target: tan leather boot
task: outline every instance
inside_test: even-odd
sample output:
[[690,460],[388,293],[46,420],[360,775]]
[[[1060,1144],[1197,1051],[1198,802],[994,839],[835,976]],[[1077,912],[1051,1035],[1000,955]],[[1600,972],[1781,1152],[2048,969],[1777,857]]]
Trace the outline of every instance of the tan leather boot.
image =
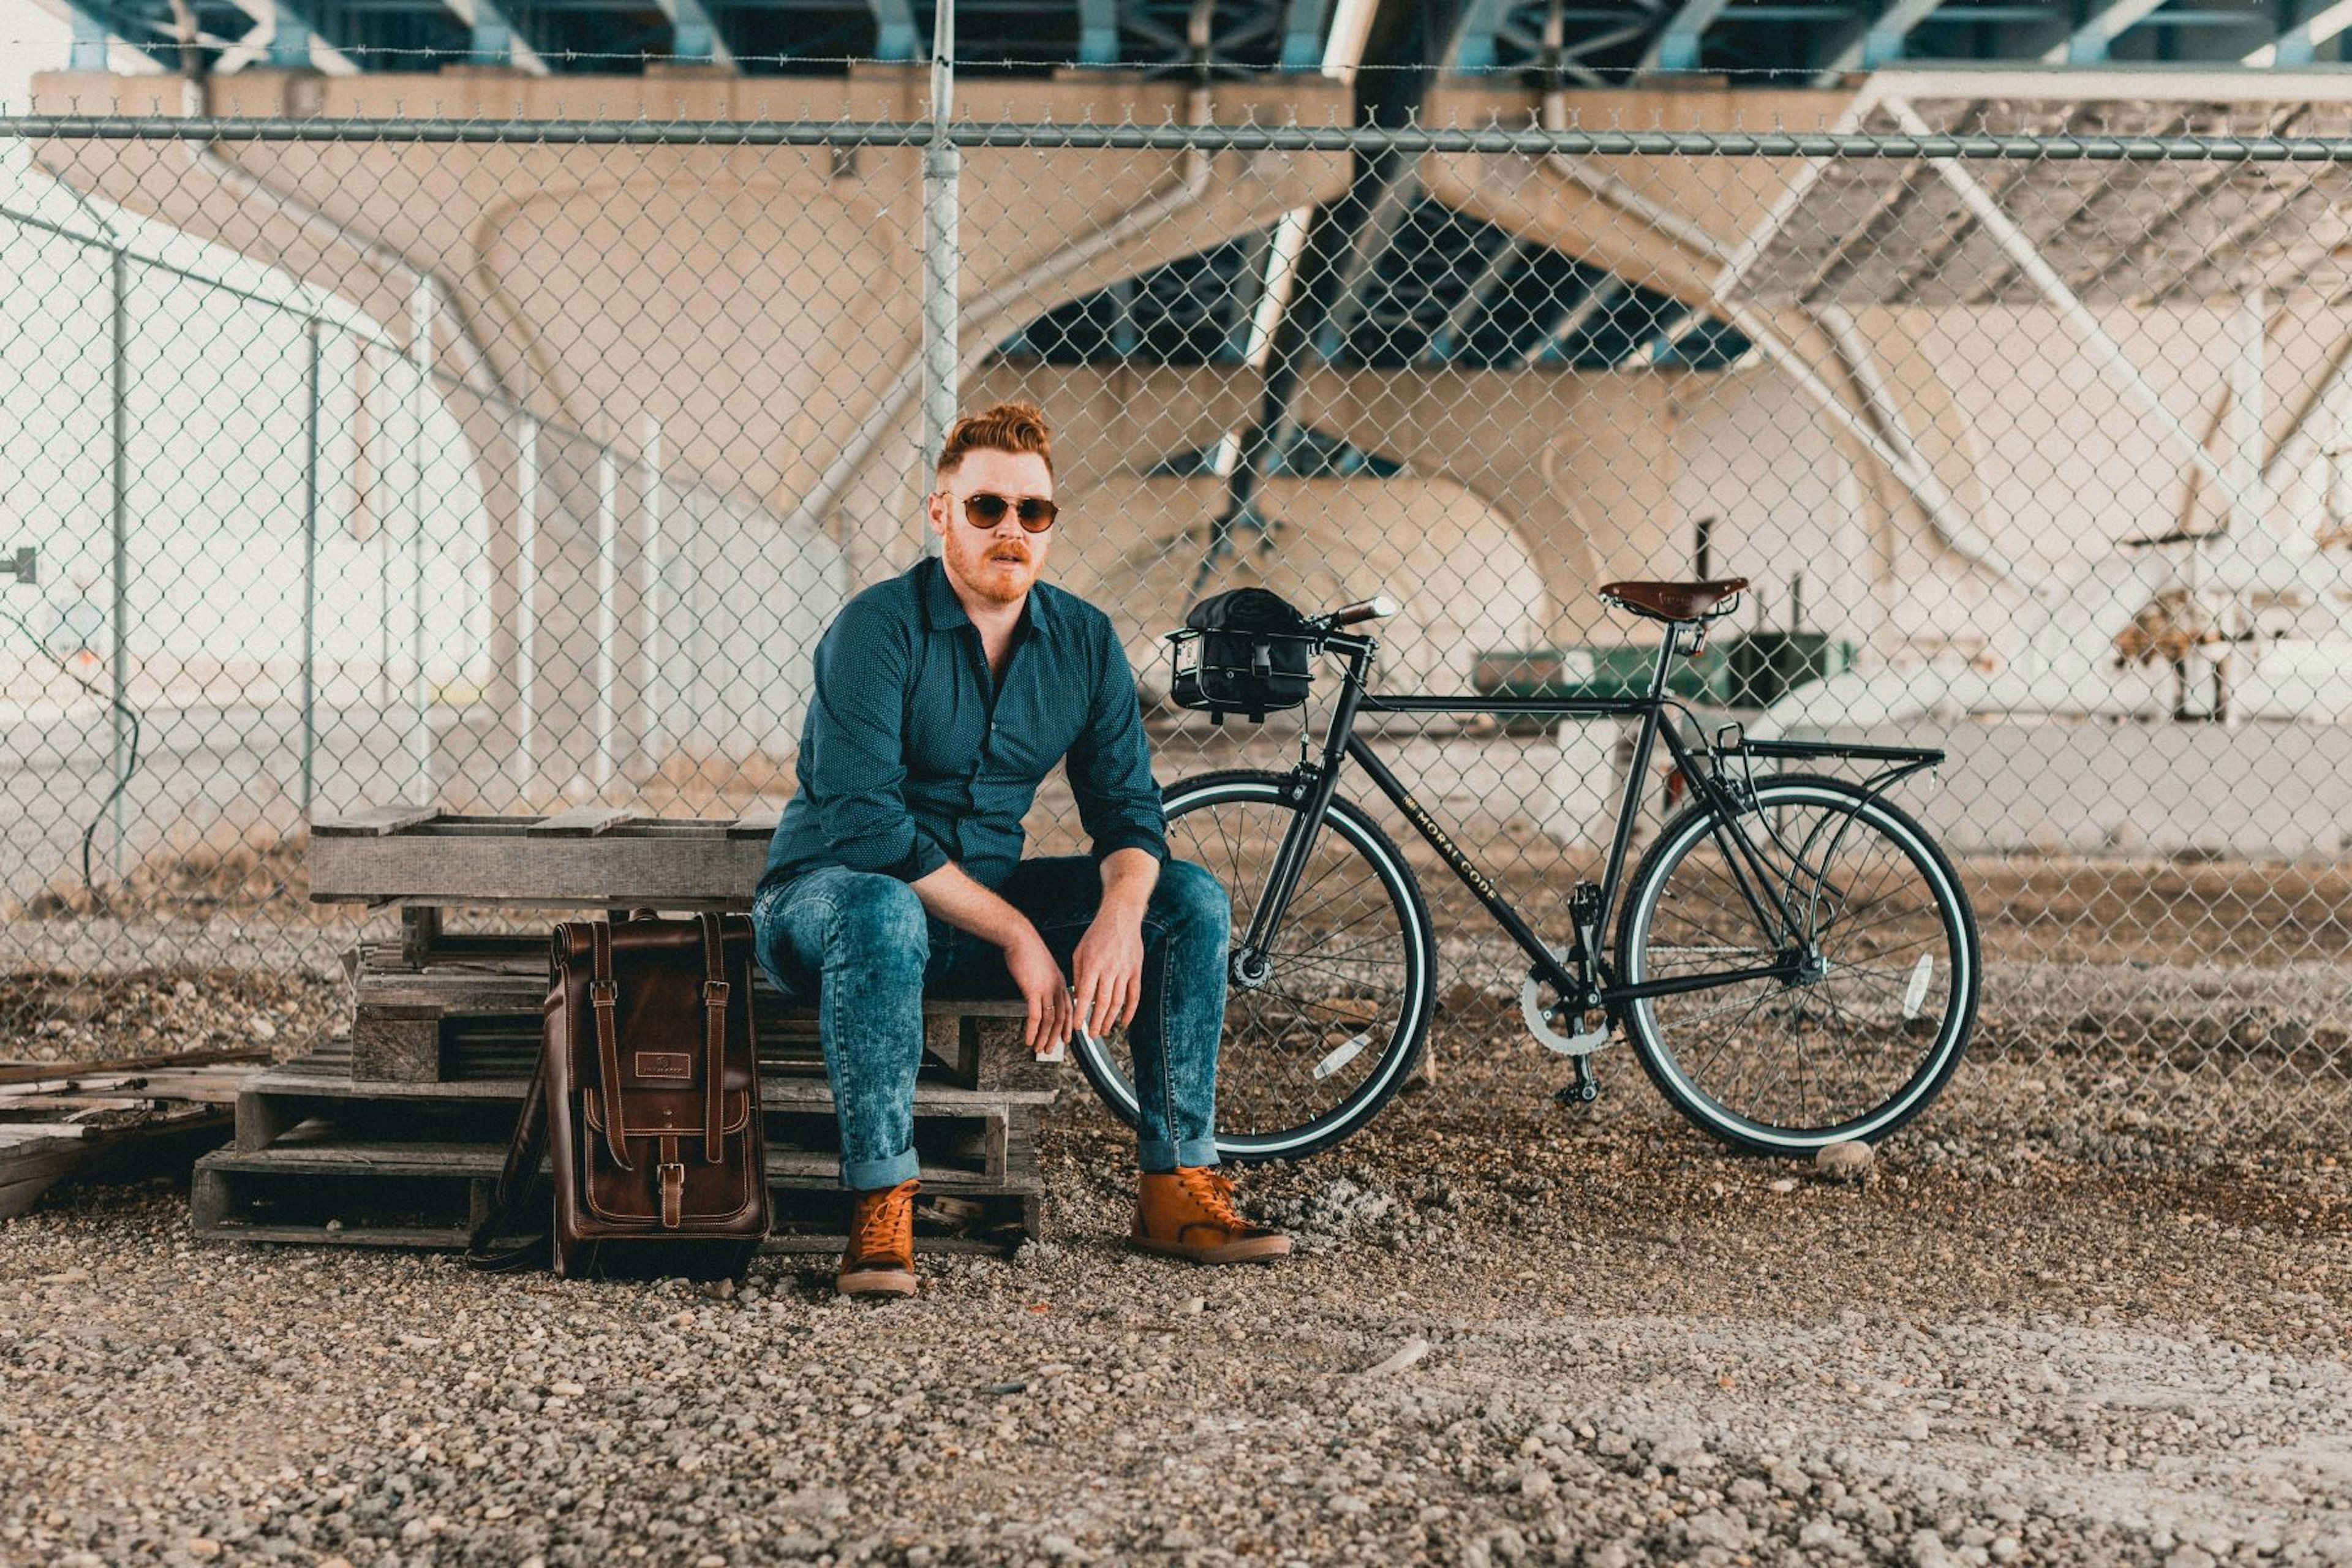
[[911,1178],[892,1187],[854,1194],[848,1242],[836,1274],[836,1289],[844,1296],[909,1297],[917,1291],[913,1258],[913,1205],[920,1183]]
[[1290,1239],[1277,1231],[1246,1222],[1232,1205],[1233,1182],[1215,1167],[1182,1167],[1171,1173],[1143,1173],[1131,1244],[1139,1249],[1207,1265],[1276,1259],[1290,1253]]

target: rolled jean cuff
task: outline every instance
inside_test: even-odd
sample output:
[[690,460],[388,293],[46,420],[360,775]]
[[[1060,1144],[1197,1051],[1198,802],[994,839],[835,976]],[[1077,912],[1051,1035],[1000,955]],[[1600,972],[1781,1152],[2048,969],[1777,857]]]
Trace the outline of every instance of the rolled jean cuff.
[[910,1149],[898,1154],[877,1160],[854,1162],[845,1157],[841,1163],[841,1184],[851,1191],[872,1191],[894,1186],[919,1174],[919,1156]]
[[1181,1167],[1212,1167],[1219,1165],[1221,1162],[1215,1140],[1212,1138],[1188,1139],[1171,1142],[1162,1140],[1139,1139],[1139,1165],[1146,1173],[1166,1173]]

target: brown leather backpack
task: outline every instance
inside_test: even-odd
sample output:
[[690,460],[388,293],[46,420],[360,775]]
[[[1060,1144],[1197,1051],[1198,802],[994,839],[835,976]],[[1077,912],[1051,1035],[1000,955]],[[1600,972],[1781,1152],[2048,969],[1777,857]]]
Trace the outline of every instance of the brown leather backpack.
[[751,924],[741,914],[703,914],[690,921],[649,918],[563,923],[555,927],[541,1063],[499,1184],[497,1212],[477,1237],[476,1259],[489,1261],[482,1247],[535,1177],[542,1147],[551,1149],[554,1192],[551,1237],[555,1272],[571,1277],[619,1272],[712,1278],[740,1275],[768,1231],[770,1215],[750,984]]

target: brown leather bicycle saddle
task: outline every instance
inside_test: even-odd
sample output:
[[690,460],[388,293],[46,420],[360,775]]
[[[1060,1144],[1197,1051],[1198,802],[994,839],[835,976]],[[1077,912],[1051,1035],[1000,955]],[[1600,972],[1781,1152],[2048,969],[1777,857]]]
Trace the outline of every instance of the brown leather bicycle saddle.
[[1698,619],[1725,600],[1743,591],[1748,584],[1746,578],[1699,582],[1612,582],[1599,588],[1600,595],[1642,616],[1669,621]]

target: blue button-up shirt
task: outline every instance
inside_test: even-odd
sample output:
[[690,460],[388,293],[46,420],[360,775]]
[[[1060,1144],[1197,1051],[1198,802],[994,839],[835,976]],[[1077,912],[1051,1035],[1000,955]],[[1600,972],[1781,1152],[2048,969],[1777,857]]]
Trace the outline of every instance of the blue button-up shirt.
[[991,673],[981,638],[937,559],[925,559],[906,574],[856,595],[829,626],[815,652],[814,692],[799,742],[797,795],[786,805],[772,837],[762,888],[824,865],[916,879],[951,861],[992,889],[1000,887],[1017,864],[1024,840],[1021,821],[1047,772],[1063,760],[1097,859],[1127,847],[1167,858],[1161,795],[1152,777],[1133,672],[1108,616],[1075,595],[1043,583],[1030,588],[1000,686]]

